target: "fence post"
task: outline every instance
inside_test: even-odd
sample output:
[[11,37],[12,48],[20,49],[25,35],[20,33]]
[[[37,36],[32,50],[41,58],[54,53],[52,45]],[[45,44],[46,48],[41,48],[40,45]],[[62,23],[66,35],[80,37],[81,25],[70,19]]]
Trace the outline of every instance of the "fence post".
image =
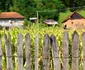
[[43,46],[44,44],[43,51],[43,70],[49,70],[49,54],[50,56],[49,51],[49,38],[48,34],[46,34],[44,35],[44,39]]
[[31,59],[30,46],[30,35],[27,33],[25,37],[26,43],[25,42],[26,46],[26,70],[32,70],[31,67]]
[[36,34],[35,41],[35,70],[38,70],[38,56],[39,50],[38,49],[39,43],[38,34]]
[[51,39],[52,51],[52,55],[54,67],[54,70],[60,70],[60,64],[58,51],[58,46],[56,42],[56,37],[53,35],[51,35]]
[[0,37],[0,70],[2,70],[2,49],[1,46],[2,48],[1,36]]
[[68,52],[69,54],[68,49],[69,44],[68,39],[68,33],[65,31],[63,35],[63,40],[62,44],[63,50],[63,70],[69,70],[69,69],[68,65],[69,67],[68,61],[69,63],[68,58],[69,60]]
[[12,53],[11,50],[12,52],[11,48],[11,44],[10,39],[11,37],[8,33],[8,37],[5,33],[5,46],[6,54],[7,66],[7,70],[13,70],[13,66],[12,57]]
[[82,35],[82,42],[83,54],[83,59],[84,57],[83,64],[83,70],[85,70],[85,31]]
[[23,70],[23,41],[22,34],[18,34],[17,45],[17,53],[18,65],[18,70]]
[[72,36],[72,70],[78,70],[78,60],[79,54],[78,56],[79,48],[79,36],[77,32],[75,30]]

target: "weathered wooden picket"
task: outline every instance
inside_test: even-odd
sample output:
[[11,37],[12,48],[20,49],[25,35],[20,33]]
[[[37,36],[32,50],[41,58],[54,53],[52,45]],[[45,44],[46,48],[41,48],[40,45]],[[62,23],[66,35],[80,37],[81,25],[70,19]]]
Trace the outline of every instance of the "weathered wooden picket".
[[[63,55],[63,59],[62,57],[63,62],[63,66],[61,66],[60,58],[58,50],[59,50],[56,40],[56,37],[53,35],[50,36],[47,34],[44,35],[43,44],[43,49],[42,58],[43,56],[42,65],[42,70],[50,70],[50,61],[49,63],[50,59],[50,48],[51,46],[52,54],[53,66],[53,70],[69,70],[69,49],[68,51],[69,45],[69,41],[68,32],[64,32],[63,37],[62,45]],[[39,67],[38,59],[39,57],[39,40],[38,35],[36,35],[35,40],[35,61],[34,65],[35,63],[34,69],[32,69],[31,56],[30,47],[31,49],[30,42],[31,42],[30,39],[30,34],[27,33],[25,37],[25,41],[26,51],[25,49],[26,53],[25,51],[26,55],[26,70],[40,70]],[[76,31],[75,31],[73,35],[72,36],[72,58],[71,56],[72,60],[72,70],[79,70],[79,36]],[[12,57],[13,59],[12,54],[11,44],[10,40],[11,36],[9,35],[4,35],[5,40],[5,44],[6,58],[6,64],[7,62],[6,66],[7,64],[6,68],[7,66],[6,70],[14,70],[13,67],[14,65],[13,64]],[[17,64],[18,62],[17,66],[17,70],[23,70],[23,39],[22,34],[18,34],[17,43]],[[2,55],[3,57],[2,52],[2,42],[0,37],[0,70],[2,70]],[[85,33],[83,33],[82,36],[82,43],[83,53],[85,53]],[[84,57],[83,64],[83,70],[85,70],[85,54],[83,54],[83,59]]]

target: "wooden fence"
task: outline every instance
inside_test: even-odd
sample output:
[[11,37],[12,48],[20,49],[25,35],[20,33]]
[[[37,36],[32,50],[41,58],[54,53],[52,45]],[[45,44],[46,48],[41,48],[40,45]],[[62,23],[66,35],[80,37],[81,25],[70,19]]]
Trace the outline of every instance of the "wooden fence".
[[[68,34],[69,33],[65,32],[64,31],[62,45],[63,55],[62,59],[63,61],[63,66],[61,66],[60,58],[58,50],[59,50],[56,40],[56,37],[53,35],[52,34],[49,38],[48,34],[46,34],[44,35],[43,44],[42,59],[43,57],[42,62],[42,68],[41,70],[50,70],[50,46],[52,51],[53,69],[51,70],[69,70],[69,49],[68,51],[69,45],[69,41]],[[26,57],[26,68],[25,70],[40,70],[39,68],[39,62],[38,64],[39,54],[39,40],[38,35],[36,35],[35,40],[35,57],[34,68],[32,69],[31,55],[30,48],[31,48],[30,43],[30,35],[28,34],[26,34],[25,39],[25,44],[26,48],[25,46],[26,50],[25,49]],[[72,57],[72,62],[71,64],[72,70],[79,70],[79,36],[76,31],[75,31],[73,35],[72,36],[72,55],[71,59]],[[5,43],[6,59],[6,70],[14,70],[13,67],[14,66],[13,63],[12,51],[11,46],[10,37],[11,39],[10,35],[6,36],[8,35],[3,36],[5,37]],[[24,70],[23,68],[23,39],[22,34],[18,34],[17,45],[17,64],[18,62],[17,66],[17,70]],[[2,70],[2,55],[3,57],[2,52],[2,42],[0,37],[0,70]],[[85,33],[83,33],[82,36],[82,43],[83,53],[85,53]],[[83,54],[83,59],[84,57],[82,68],[83,66],[83,70],[85,70],[85,54]]]

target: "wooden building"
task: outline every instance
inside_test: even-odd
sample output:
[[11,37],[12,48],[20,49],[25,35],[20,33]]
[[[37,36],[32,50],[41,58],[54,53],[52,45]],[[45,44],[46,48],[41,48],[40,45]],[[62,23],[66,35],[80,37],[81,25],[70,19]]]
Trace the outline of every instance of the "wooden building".
[[2,12],[0,15],[0,24],[1,26],[9,29],[10,28],[15,27],[19,27],[19,28],[23,26],[24,18],[25,17],[16,12]]
[[76,12],[74,10],[74,12],[64,19],[62,23],[64,29],[65,28],[70,28],[68,29],[75,28],[85,28],[85,18]]

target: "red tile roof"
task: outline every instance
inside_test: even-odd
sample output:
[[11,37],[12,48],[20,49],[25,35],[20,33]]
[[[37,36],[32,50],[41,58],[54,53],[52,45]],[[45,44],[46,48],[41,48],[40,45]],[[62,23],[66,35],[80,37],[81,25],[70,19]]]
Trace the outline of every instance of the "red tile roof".
[[4,19],[13,18],[23,18],[25,17],[21,15],[16,12],[2,12],[0,15],[0,19]]

